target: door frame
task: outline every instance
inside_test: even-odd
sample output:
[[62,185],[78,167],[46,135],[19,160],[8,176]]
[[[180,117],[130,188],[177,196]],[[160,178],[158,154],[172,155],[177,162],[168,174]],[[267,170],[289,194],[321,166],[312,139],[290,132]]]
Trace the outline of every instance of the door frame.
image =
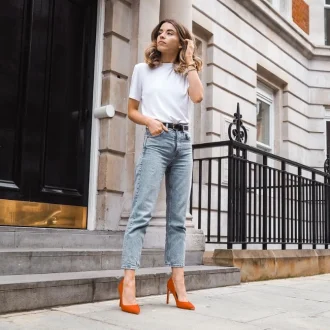
[[98,0],[97,7],[97,12],[95,48],[94,78],[93,91],[92,121],[90,148],[90,170],[89,181],[88,202],[87,225],[87,230],[96,230],[96,219],[97,197],[97,189],[99,158],[99,140],[100,124],[99,119],[94,116],[94,110],[101,106],[102,80],[103,54],[103,40],[105,17],[105,0]]

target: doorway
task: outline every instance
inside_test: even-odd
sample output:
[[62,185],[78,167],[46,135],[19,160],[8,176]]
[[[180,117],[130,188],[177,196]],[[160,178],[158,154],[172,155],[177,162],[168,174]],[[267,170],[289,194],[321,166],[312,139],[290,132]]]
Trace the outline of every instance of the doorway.
[[90,153],[90,144],[96,23],[97,0],[21,0],[13,1],[5,0],[0,3],[0,21],[2,50],[0,54],[0,218],[0,225],[56,227],[61,228],[86,228],[87,214]]

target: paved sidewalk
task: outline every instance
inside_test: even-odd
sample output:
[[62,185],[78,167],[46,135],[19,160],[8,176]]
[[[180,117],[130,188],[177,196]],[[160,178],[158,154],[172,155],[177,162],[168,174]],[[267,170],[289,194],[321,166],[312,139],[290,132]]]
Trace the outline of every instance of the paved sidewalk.
[[30,312],[10,314],[0,316],[0,330],[22,329],[26,330],[35,329],[80,329],[97,330],[101,329],[168,330],[191,330],[195,329],[202,330],[214,329],[233,330],[296,330],[304,329],[315,330],[330,330],[330,274],[311,277],[250,283],[237,286],[190,292],[189,299],[196,305],[196,311],[190,311],[180,310],[175,307],[173,296],[169,307],[165,303],[165,296],[156,296],[138,299],[141,306],[141,314],[137,316],[121,312],[118,306],[118,301],[112,301],[55,308]]

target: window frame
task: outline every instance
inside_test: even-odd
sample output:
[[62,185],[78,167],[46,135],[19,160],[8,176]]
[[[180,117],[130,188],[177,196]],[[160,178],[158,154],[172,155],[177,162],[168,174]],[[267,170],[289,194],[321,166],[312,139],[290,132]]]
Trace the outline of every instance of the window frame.
[[[274,102],[275,100],[274,95],[274,91],[270,88],[261,82],[259,80],[257,83],[256,107],[259,99],[269,105],[269,138],[270,144],[268,145],[265,144],[256,140],[256,144],[257,148],[261,149],[268,152],[273,153],[274,151]],[[256,110],[256,119],[257,117],[257,108]],[[257,130],[256,128],[256,132],[257,134]]]
[[[330,122],[330,107],[325,107],[325,128],[324,141],[325,145],[324,150],[324,155],[326,159],[328,152],[327,146],[328,148],[328,143],[327,127],[327,123]],[[330,145],[329,146],[330,148]]]
[[[328,154],[328,150],[330,155],[330,142],[329,144],[328,146],[328,141],[330,140],[330,136],[329,136],[328,135],[328,122],[330,126],[330,118],[326,118],[325,121],[325,158]],[[329,134],[330,135],[330,132]]]
[[[326,11],[329,10],[330,12],[330,4],[328,4],[327,5],[326,0],[324,0],[324,25],[325,41],[324,39],[325,45],[330,46],[330,31],[327,31],[326,26],[327,24],[326,19]],[[330,21],[329,24],[330,26]]]

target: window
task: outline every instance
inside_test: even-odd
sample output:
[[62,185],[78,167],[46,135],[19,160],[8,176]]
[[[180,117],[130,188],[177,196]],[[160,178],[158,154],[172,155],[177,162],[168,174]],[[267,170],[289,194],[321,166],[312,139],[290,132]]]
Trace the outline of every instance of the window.
[[269,134],[270,130],[270,104],[265,102],[261,100],[257,100],[257,141],[265,145],[270,145],[270,138]]
[[[270,153],[274,153],[274,91],[264,84],[258,81],[257,86],[257,91],[256,114],[256,144],[257,148]],[[259,177],[261,171],[262,176],[262,168],[261,167],[254,173],[256,181],[258,186],[263,184],[262,177]],[[258,154],[256,157],[256,164],[263,164],[264,159],[262,155]],[[267,166],[274,167],[274,162],[272,159],[268,159]]]
[[273,152],[273,131],[274,121],[273,116],[274,100],[273,91],[262,83],[258,82],[257,91],[257,102],[256,106],[257,124],[257,137],[256,139],[257,143],[257,147],[269,152]]
[[325,43],[326,45],[330,45],[330,0],[325,0]]

